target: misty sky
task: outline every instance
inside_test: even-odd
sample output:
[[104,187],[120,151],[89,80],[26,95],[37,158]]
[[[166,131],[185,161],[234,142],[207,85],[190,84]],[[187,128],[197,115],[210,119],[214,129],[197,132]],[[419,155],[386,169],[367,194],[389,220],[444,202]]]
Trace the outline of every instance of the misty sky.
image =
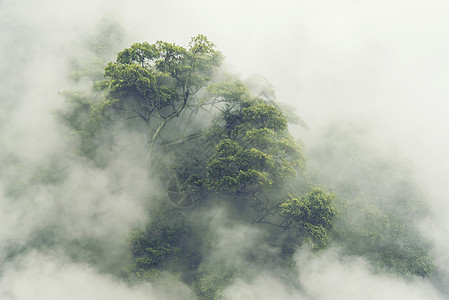
[[[433,208],[435,217],[424,227],[434,241],[438,263],[449,264],[449,198],[447,191],[449,172],[449,103],[449,2],[441,0],[401,0],[391,1],[329,0],[209,1],[205,0],[123,1],[80,0],[76,1],[36,0],[0,0],[0,131],[1,154],[14,153],[31,165],[64,151],[65,143],[60,137],[61,132],[53,118],[54,110],[64,105],[64,99],[57,93],[69,86],[65,76],[68,58],[79,52],[81,41],[87,37],[104,17],[113,17],[120,21],[128,34],[125,38],[127,43],[162,40],[184,44],[194,35],[202,32],[223,52],[230,69],[244,77],[255,73],[265,76],[275,88],[278,100],[292,105],[310,127],[308,131],[298,129],[297,135],[306,141],[318,136],[321,129],[333,121],[365,124],[370,128],[367,139],[384,149],[411,161]],[[71,280],[57,270],[62,261],[50,262],[43,269],[59,280]],[[83,274],[84,281],[96,276],[92,269],[70,266],[71,276]],[[343,271],[349,281],[357,272],[369,278],[358,265]],[[25,270],[22,285],[28,284],[39,265]],[[144,299],[145,287],[132,290],[135,299]],[[235,293],[245,296],[245,281],[235,286]],[[20,272],[13,268],[6,279],[13,283]],[[107,278],[99,282],[100,289],[107,290],[111,280]],[[265,281],[277,285],[274,278],[268,276],[260,279],[259,288]],[[314,293],[313,282],[304,282],[311,285],[311,294],[318,299],[331,299]],[[117,285],[117,293],[127,294],[126,287]],[[307,296],[292,295],[285,291],[287,299]],[[342,266],[337,262],[332,266],[338,271]],[[11,238],[2,230],[0,238]],[[9,282],[4,280],[0,284],[0,290]],[[315,262],[306,265],[313,269]],[[397,283],[403,290],[408,288]],[[139,214],[129,213],[134,218]]]

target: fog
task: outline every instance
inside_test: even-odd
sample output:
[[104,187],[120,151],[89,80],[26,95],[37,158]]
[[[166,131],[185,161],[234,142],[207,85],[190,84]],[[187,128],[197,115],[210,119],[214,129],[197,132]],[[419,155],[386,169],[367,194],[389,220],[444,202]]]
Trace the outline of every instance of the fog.
[[[349,128],[355,141],[381,157],[403,162],[411,169],[410,174],[423,192],[431,215],[418,225],[424,235],[430,239],[438,278],[418,278],[404,279],[375,272],[363,258],[351,256],[334,247],[316,256],[306,249],[298,250],[295,256],[297,276],[295,289],[283,283],[276,272],[264,272],[234,282],[223,291],[225,299],[441,299],[449,295],[446,283],[449,278],[449,198],[446,191],[449,174],[449,121],[447,115],[449,92],[449,3],[441,0],[389,1],[320,0],[316,1],[206,1],[202,0],[180,1],[112,1],[0,0],[0,221],[0,298],[5,300],[56,299],[194,299],[193,292],[177,278],[171,278],[145,284],[131,285],[114,277],[127,255],[123,246],[122,236],[150,221],[144,211],[152,205],[145,200],[150,193],[159,194],[161,190],[139,159],[147,154],[146,143],[136,134],[123,134],[106,158],[112,163],[100,169],[76,155],[70,131],[56,118],[56,112],[68,106],[61,92],[74,86],[69,77],[71,58],[90,60],[85,48],[85,41],[95,36],[102,24],[115,20],[123,29],[123,41],[118,41],[112,54],[136,42],[162,40],[186,45],[191,37],[199,33],[205,34],[224,55],[226,68],[244,78],[256,73],[264,77],[274,86],[278,101],[292,105],[309,127],[291,126],[292,132],[305,143],[305,154],[311,157],[310,167],[321,168],[326,162],[313,160],[313,154],[330,128]],[[219,209],[206,216],[219,237],[209,258],[237,265],[245,264],[241,253],[248,250],[242,241],[254,244],[265,235],[253,227],[241,224],[220,228],[223,212]],[[102,254],[100,259],[89,252],[72,253],[70,249],[89,249],[78,244],[87,239]],[[100,261],[101,269],[94,267]]]

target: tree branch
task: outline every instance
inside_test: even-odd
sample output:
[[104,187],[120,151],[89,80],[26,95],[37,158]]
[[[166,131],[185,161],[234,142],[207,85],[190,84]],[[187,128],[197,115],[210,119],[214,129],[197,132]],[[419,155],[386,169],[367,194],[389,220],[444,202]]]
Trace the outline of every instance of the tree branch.
[[172,146],[174,145],[181,144],[188,141],[193,139],[198,138],[202,135],[202,132],[200,131],[181,138],[177,140],[171,141],[163,144],[164,147]]

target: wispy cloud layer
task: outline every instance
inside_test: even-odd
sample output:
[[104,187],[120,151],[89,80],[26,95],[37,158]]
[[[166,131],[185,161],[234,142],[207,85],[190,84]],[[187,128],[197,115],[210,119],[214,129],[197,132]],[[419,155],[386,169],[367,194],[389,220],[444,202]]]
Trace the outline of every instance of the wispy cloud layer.
[[[310,131],[293,128],[304,141],[312,143],[322,138],[320,130],[332,121],[370,124],[363,142],[384,153],[395,147],[394,155],[401,155],[412,162],[417,180],[425,193],[433,215],[419,228],[433,241],[433,253],[441,281],[438,292],[433,281],[414,278],[407,280],[375,273],[363,259],[346,256],[334,249],[316,256],[304,250],[297,253],[298,274],[294,287],[287,286],[274,274],[266,272],[247,280],[239,279],[225,291],[225,299],[442,299],[441,291],[449,292],[443,281],[449,277],[449,234],[447,182],[449,175],[449,123],[447,116],[449,65],[449,4],[443,0],[417,1],[302,1],[159,1],[58,1],[54,0],[26,1],[0,0],[0,298],[5,300],[52,299],[190,299],[193,292],[176,280],[144,285],[131,286],[84,262],[79,263],[63,252],[82,239],[102,241],[105,264],[117,258],[125,259],[123,235],[149,221],[145,213],[151,206],[147,196],[161,190],[151,179],[141,158],[146,156],[147,142],[136,134],[122,135],[110,153],[107,167],[94,166],[75,155],[73,141],[68,131],[55,116],[55,112],[66,105],[60,92],[72,86],[68,76],[70,57],[84,55],[83,43],[105,16],[116,16],[128,33],[124,38],[124,43],[163,40],[184,44],[196,33],[205,33],[227,57],[228,68],[245,76],[259,72],[274,85],[279,101],[290,103],[310,126]],[[209,259],[243,265],[245,255],[264,233],[246,225],[218,226],[219,220],[210,223],[219,239]],[[49,238],[50,250],[37,242],[43,233]],[[89,261],[89,253],[80,253]]]

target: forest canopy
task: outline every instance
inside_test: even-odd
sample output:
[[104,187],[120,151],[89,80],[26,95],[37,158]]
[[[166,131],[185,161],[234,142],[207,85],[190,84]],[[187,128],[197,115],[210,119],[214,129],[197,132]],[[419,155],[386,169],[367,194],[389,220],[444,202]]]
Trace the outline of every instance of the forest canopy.
[[[422,217],[423,211],[419,209],[418,193],[411,188],[389,197],[386,202],[400,202],[401,207],[394,210],[373,201],[378,191],[368,191],[363,185],[341,177],[330,178],[315,176],[317,170],[308,169],[303,143],[289,132],[289,121],[301,119],[296,117],[274,98],[274,90],[263,81],[249,82],[225,72],[221,65],[224,57],[205,35],[194,36],[187,47],[168,42],[136,43],[118,53],[114,62],[105,63],[101,73],[84,73],[92,87],[88,92],[68,91],[63,94],[72,107],[61,115],[66,124],[73,131],[78,142],[78,154],[100,168],[108,163],[105,154],[118,138],[115,132],[136,133],[147,143],[147,155],[139,158],[164,192],[147,196],[152,208],[148,211],[150,222],[145,227],[129,233],[125,239],[130,258],[120,275],[131,280],[156,280],[165,276],[175,276],[190,286],[200,299],[220,299],[223,290],[237,278],[251,275],[251,269],[275,268],[283,270],[283,279],[293,275],[292,266],[294,252],[309,246],[317,256],[330,247],[339,247],[348,253],[366,258],[377,270],[403,276],[429,276],[434,269],[428,243],[407,220]],[[225,207],[231,212],[223,226],[231,224],[244,224],[265,232],[264,238],[244,252],[245,265],[211,259],[218,237],[210,223],[200,221],[217,207]],[[333,132],[323,148],[314,152],[315,157],[326,157],[329,164],[351,164],[356,155],[338,139],[338,132]],[[378,170],[376,180],[366,177],[367,185],[406,184],[393,174]],[[360,175],[372,166],[370,161],[359,161],[352,167],[361,169]]]

